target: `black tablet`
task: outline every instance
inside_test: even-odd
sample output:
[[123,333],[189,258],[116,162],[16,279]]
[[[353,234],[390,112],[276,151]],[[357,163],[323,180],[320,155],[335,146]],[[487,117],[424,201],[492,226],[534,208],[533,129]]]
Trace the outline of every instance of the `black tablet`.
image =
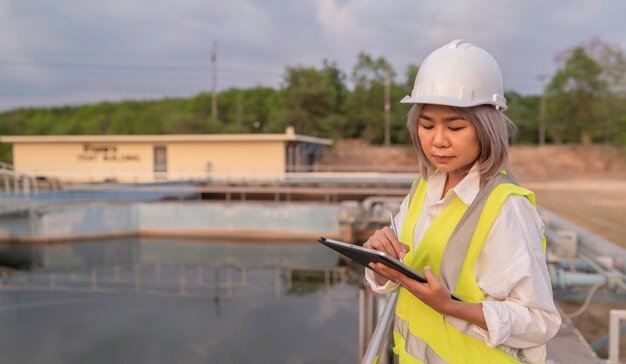
[[[411,268],[402,263],[401,261],[383,252],[331,239],[320,237],[318,242],[361,264],[365,267],[371,269],[369,263],[374,262],[384,264],[422,283],[426,283],[427,281],[424,277]],[[452,298],[461,301],[458,297],[452,294]]]
[[405,265],[397,259],[383,252],[376,250],[331,239],[320,237],[319,242],[368,268],[369,268],[369,262],[382,263],[420,282],[425,283],[427,282],[424,277],[411,268]]

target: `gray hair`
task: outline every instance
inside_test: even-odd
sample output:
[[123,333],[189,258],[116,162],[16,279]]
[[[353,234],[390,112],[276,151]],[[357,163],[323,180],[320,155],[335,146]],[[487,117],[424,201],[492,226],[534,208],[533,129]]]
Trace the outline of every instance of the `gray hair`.
[[[480,146],[480,152],[476,161],[479,169],[481,187],[500,173],[505,168],[509,176],[513,177],[508,164],[508,143],[509,135],[514,133],[518,130],[513,123],[501,110],[496,110],[492,105],[480,105],[466,108],[458,107],[451,107],[475,126]],[[417,130],[417,122],[426,104],[414,104],[408,114],[407,125],[419,162],[419,169],[422,176],[427,179],[435,172],[435,167],[428,159],[422,149]]]

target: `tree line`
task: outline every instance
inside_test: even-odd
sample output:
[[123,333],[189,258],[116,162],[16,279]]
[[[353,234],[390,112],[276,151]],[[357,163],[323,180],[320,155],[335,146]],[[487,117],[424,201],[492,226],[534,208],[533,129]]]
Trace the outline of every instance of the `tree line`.
[[[394,144],[410,144],[410,139],[406,131],[406,114],[411,106],[398,103],[405,95],[410,94],[418,67],[412,64],[399,76],[386,59],[360,52],[350,75],[338,68],[335,62],[324,61],[321,67],[289,66],[285,68],[281,86],[277,89],[269,87],[233,88],[220,92],[217,100],[218,118],[211,118],[211,93],[204,92],[190,98],[171,98],[155,101],[126,101],[115,103],[106,102],[88,105],[30,109],[19,109],[0,113],[0,135],[161,134],[232,133],[282,133],[288,125],[294,126],[298,133],[327,138],[359,138],[371,144],[382,144],[384,140],[384,107],[386,86],[390,103],[390,141]],[[529,144],[546,143],[604,143],[626,147],[626,59],[621,48],[594,39],[586,43],[557,55],[558,71],[547,81],[542,95],[524,95],[511,91],[505,93],[509,106],[507,114],[520,129],[511,142]],[[11,161],[10,147],[3,144],[0,148],[0,161]]]

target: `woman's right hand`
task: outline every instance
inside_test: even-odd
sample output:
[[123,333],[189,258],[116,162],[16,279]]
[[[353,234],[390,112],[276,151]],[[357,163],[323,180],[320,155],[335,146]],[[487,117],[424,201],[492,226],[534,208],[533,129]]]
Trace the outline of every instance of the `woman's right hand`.
[[[376,230],[363,245],[364,247],[381,251],[397,259],[402,259],[409,250],[410,247],[400,242],[390,227],[383,227],[383,228]],[[389,279],[377,273],[375,273],[376,282],[380,285],[384,285],[387,281]]]

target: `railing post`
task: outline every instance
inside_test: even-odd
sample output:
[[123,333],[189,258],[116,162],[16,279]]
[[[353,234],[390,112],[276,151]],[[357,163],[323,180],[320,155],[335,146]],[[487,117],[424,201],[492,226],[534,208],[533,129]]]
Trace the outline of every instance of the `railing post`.
[[398,295],[397,293],[393,293],[388,296],[387,302],[383,312],[379,318],[377,324],[365,353],[361,358],[361,363],[365,363],[369,364],[377,362],[384,363],[387,355],[386,351],[386,347],[394,318],[395,316],[395,308],[397,301]]
[[620,320],[626,320],[626,310],[610,310],[609,335],[609,357],[606,364],[619,364],[619,352],[620,330]]
[[31,176],[33,187],[33,192],[36,196],[37,195],[39,191],[37,178],[38,177],[34,176],[32,178]]
[[365,288],[360,286],[359,293],[359,334],[358,338],[359,344],[359,361],[360,363],[365,354],[365,312]]
[[375,313],[374,295],[372,294],[368,294],[367,297],[367,336],[371,338],[374,330],[375,322],[375,316],[374,311]]

